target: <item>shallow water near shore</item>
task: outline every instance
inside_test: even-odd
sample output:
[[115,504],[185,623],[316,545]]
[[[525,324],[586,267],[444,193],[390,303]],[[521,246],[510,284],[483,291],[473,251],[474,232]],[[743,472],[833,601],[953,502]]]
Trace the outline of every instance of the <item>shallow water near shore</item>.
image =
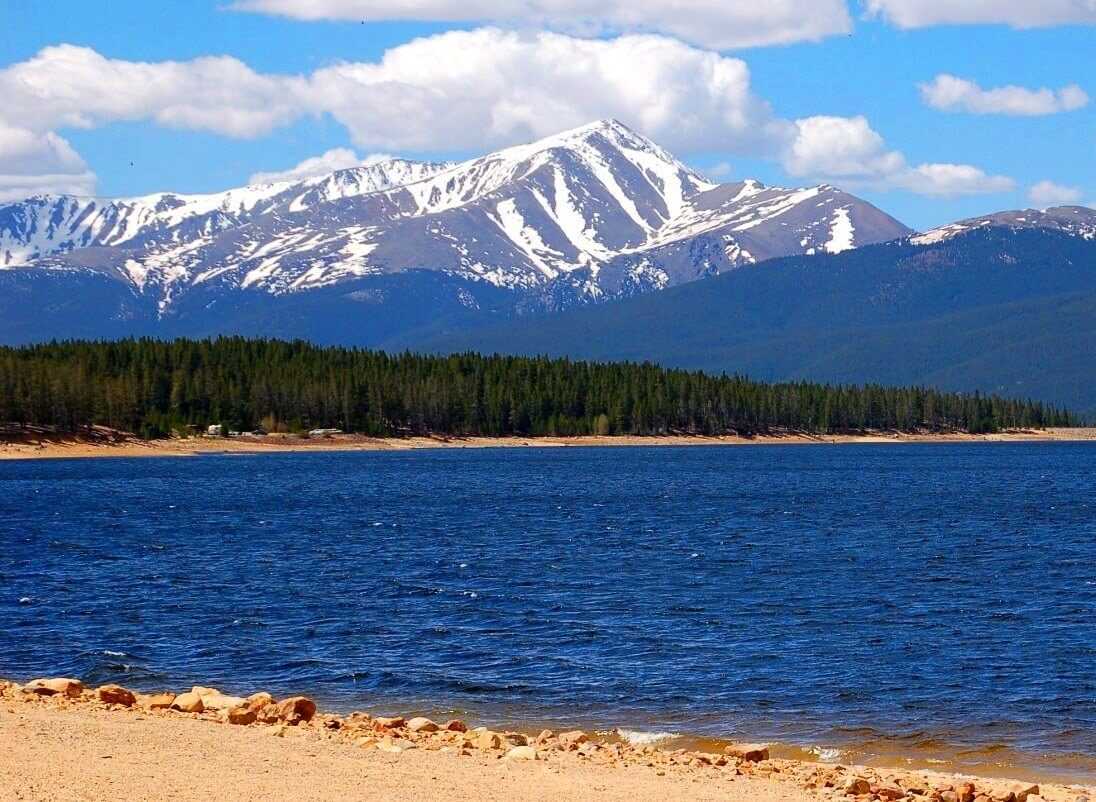
[[517,449],[6,462],[0,469],[0,676],[69,675],[144,689],[212,684],[233,692],[303,692],[335,710],[456,711],[483,722],[582,726],[687,736],[777,741],[785,756],[906,765],[1092,782],[1096,771],[1096,443],[979,444],[957,445]]

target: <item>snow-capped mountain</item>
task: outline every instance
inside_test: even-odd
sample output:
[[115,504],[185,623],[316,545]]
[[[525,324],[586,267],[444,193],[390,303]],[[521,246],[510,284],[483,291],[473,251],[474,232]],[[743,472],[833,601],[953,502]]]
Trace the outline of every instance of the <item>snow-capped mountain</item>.
[[277,295],[333,285],[363,277],[426,269],[529,294],[564,280],[580,298],[608,297],[622,290],[661,288],[776,256],[840,251],[909,234],[908,229],[865,202],[829,186],[785,190],[750,181],[719,185],[705,179],[659,146],[612,119],[458,164],[420,163],[396,159],[300,182],[257,185],[210,195],[159,194],[124,200],[42,196],[0,207],[0,266],[91,270],[118,278],[143,296],[155,296],[161,314],[196,285],[212,283],[222,289],[254,289]]
[[1096,240],[1096,210],[1079,206],[1065,206],[1038,210],[1031,209],[1000,212],[944,225],[911,237],[911,243],[919,245],[928,245],[944,242],[966,233],[989,228],[1016,230],[1038,229],[1056,231],[1090,240]]

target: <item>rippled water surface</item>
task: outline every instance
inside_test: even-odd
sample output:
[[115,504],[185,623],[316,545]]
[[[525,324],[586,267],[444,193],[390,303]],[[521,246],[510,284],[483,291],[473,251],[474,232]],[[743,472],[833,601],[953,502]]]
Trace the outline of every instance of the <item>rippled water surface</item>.
[[522,449],[0,462],[0,677],[66,674],[149,689],[211,683],[233,691],[305,692],[334,708],[457,710],[483,721],[549,722],[775,740],[786,744],[842,749],[847,759],[896,754],[982,767],[1014,762],[1064,778],[1096,779],[1096,447],[1088,444]]

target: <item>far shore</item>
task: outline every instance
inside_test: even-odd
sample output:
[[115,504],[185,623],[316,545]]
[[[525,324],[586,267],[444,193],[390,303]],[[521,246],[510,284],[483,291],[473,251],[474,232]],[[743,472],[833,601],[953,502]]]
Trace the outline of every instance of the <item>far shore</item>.
[[1096,788],[909,768],[889,768],[781,759],[764,744],[714,742],[685,748],[630,740],[619,733],[535,730],[524,732],[473,726],[461,720],[356,712],[341,716],[321,711],[312,700],[301,696],[278,699],[263,691],[239,698],[210,687],[146,694],[115,685],[88,688],[75,678],[48,678],[17,684],[0,680],[0,787],[25,800],[129,799],[218,800],[472,800],[681,800],[737,802],[1071,802],[1092,798]]
[[658,436],[486,437],[428,436],[379,437],[351,434],[340,434],[309,438],[282,434],[222,437],[197,436],[188,438],[144,440],[103,429],[94,430],[93,436],[67,436],[33,431],[21,434],[0,434],[0,459],[117,457],[176,457],[218,454],[254,454],[292,452],[407,451],[429,449],[498,448],[627,447],[857,444],[1067,442],[1096,441],[1096,428],[1050,428],[1039,430],[1015,430],[989,434],[945,433],[909,433],[888,431],[819,435],[794,432],[750,437],[738,436],[670,435]]

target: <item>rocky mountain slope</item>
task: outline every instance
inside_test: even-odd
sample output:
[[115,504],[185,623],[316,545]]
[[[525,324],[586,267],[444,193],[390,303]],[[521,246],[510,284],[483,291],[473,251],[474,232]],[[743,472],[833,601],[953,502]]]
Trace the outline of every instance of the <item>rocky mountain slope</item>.
[[[468,310],[482,307],[484,295],[519,309],[550,309],[669,287],[778,256],[837,252],[910,234],[908,228],[862,200],[829,186],[787,190],[750,181],[713,184],[657,145],[612,119],[458,164],[391,160],[299,182],[258,185],[210,195],[159,194],[124,200],[40,196],[0,207],[0,275],[34,297],[41,285],[58,289],[77,272],[83,282],[112,282],[123,295],[110,314],[152,327],[155,321],[186,318],[192,307],[271,306],[271,299],[339,287],[373,306],[394,301],[391,277],[426,271]],[[233,319],[221,319],[223,330],[233,330]],[[33,271],[53,272],[50,278],[28,275]]]

